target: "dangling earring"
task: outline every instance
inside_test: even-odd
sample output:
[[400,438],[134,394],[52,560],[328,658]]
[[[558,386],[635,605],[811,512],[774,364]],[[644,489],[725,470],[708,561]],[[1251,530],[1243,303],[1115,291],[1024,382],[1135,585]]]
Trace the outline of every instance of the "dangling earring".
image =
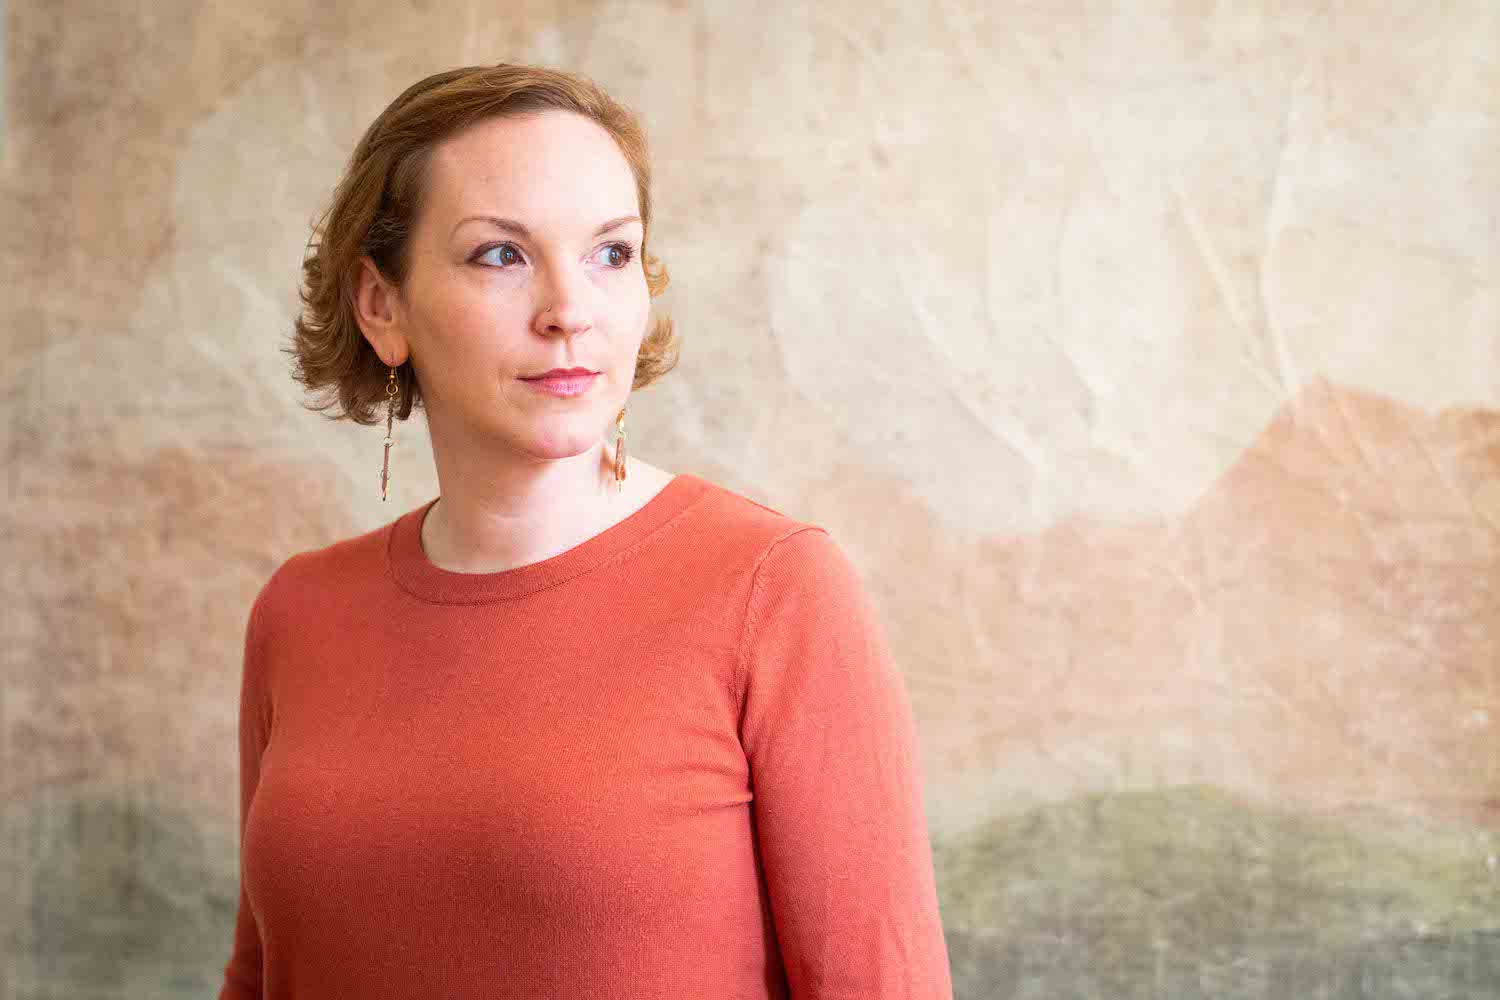
[[388,407],[386,435],[384,439],[384,456],[381,474],[381,498],[383,502],[387,499],[388,474],[390,449],[393,445],[392,430],[396,397],[399,391],[396,381],[396,368],[391,366],[386,389]]
[[624,423],[626,410],[622,407],[616,420],[617,437],[614,461],[614,475],[617,483],[623,483],[626,478],[625,449],[625,428]]

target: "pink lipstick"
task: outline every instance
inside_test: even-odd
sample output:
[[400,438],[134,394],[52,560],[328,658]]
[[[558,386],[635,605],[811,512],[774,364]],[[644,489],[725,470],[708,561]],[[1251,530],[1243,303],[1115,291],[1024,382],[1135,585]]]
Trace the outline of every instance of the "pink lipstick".
[[521,379],[540,391],[556,396],[565,397],[577,396],[587,391],[598,377],[598,373],[591,373],[581,370],[566,372],[556,370],[535,378]]

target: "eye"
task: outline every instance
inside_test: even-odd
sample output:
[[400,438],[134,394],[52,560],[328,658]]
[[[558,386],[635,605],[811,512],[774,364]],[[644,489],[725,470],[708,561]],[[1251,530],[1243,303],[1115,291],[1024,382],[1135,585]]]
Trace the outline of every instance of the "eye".
[[633,244],[626,242],[616,242],[607,245],[602,249],[607,252],[612,251],[614,255],[609,266],[613,269],[619,270],[627,267],[635,255],[635,248]]
[[[513,243],[501,243],[483,249],[472,258],[475,261],[481,261],[505,269],[510,260],[520,260],[519,250]],[[494,261],[487,260],[495,255]]]
[[[475,254],[472,260],[500,269],[509,269],[512,265],[524,261],[516,244],[506,242],[483,248]],[[607,266],[611,269],[621,270],[628,266],[635,256],[636,249],[633,244],[626,242],[614,242],[607,245],[600,250],[606,253]]]

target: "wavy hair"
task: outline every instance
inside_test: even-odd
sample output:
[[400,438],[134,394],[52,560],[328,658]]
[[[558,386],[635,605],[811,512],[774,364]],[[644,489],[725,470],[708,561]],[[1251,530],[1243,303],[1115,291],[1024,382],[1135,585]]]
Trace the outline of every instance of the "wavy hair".
[[[337,408],[329,417],[373,425],[386,401],[388,369],[361,332],[354,306],[361,257],[368,254],[386,279],[399,287],[409,272],[408,243],[418,213],[432,150],[448,137],[481,120],[563,110],[586,116],[606,130],[613,138],[633,171],[644,232],[640,255],[651,298],[657,297],[669,284],[665,266],[647,252],[651,229],[650,166],[645,135],[635,114],[586,76],[542,67],[503,63],[491,66],[464,67],[433,74],[407,88],[379,114],[360,139],[323,215],[314,224],[302,263],[301,314],[295,322],[291,346],[282,349],[294,357],[294,379],[320,399],[303,406],[319,412]],[[672,369],[678,361],[679,343],[670,317],[658,317],[638,353],[632,389],[644,388]],[[409,358],[398,370],[396,415],[404,421],[421,401],[420,387]]]

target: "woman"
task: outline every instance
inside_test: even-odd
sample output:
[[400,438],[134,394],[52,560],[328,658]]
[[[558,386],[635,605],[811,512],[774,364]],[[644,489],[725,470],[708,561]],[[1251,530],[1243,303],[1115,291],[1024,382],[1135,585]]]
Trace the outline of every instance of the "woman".
[[[426,410],[440,495],[377,530],[288,558],[259,591],[247,623],[240,716],[241,885],[233,948],[220,998],[295,998],[950,998],[951,990],[907,694],[859,575],[829,534],[688,473],[673,475],[603,442],[609,424],[622,433],[629,397],[675,365],[676,340],[666,319],[646,335],[651,299],[668,281],[646,249],[652,219],[645,142],[634,116],[584,77],[506,64],[437,73],[406,90],[365,132],[310,247],[294,351],[298,379],[347,419],[374,424],[385,406],[383,460],[414,405]],[[382,464],[381,495],[400,464]]]

